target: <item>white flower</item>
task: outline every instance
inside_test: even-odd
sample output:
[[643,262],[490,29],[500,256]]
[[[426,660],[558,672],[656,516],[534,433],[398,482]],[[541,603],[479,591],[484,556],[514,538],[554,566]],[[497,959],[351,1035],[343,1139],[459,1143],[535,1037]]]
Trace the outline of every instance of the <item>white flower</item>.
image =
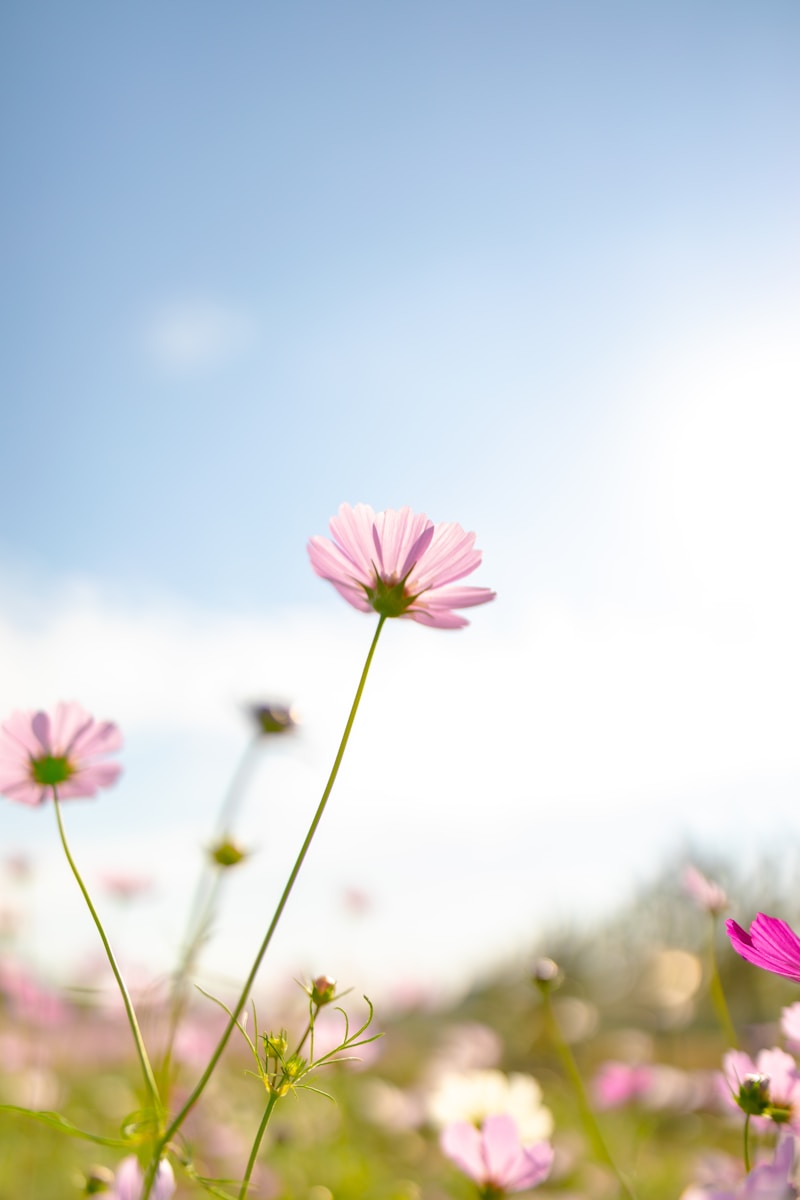
[[480,1126],[488,1115],[506,1114],[514,1118],[521,1141],[526,1144],[547,1139],[553,1131],[553,1119],[551,1113],[542,1103],[542,1092],[539,1084],[533,1077],[518,1073],[507,1075],[498,1070],[472,1070],[458,1073],[450,1073],[440,1076],[427,1099],[426,1109],[429,1120],[437,1127],[443,1127],[453,1122],[464,1121]]

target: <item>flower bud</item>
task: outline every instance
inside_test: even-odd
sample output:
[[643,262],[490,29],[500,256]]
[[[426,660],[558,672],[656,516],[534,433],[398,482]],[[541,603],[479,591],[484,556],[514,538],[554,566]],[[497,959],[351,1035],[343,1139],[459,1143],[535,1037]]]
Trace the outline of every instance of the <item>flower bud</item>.
[[336,981],[325,975],[321,975],[312,981],[309,993],[312,1000],[319,1008],[328,1004],[333,1000],[336,986]]
[[282,1061],[288,1050],[288,1040],[283,1030],[277,1035],[272,1033],[263,1035],[263,1040],[265,1052],[268,1057],[273,1057]]
[[229,839],[224,839],[209,848],[209,854],[213,863],[218,866],[225,868],[237,866],[247,857],[247,853]]
[[85,1177],[85,1181],[83,1189],[83,1194],[87,1196],[95,1195],[110,1191],[114,1184],[114,1173],[106,1167],[100,1165],[91,1167]]
[[547,957],[542,957],[535,962],[533,972],[533,981],[543,993],[553,990],[560,986],[563,979],[563,973],[557,964],[551,959]]
[[293,732],[297,727],[298,723],[292,709],[286,706],[275,704],[250,705],[250,714],[255,721],[258,731],[264,736],[285,734]]
[[[736,1102],[743,1112],[752,1115],[763,1115],[770,1106],[769,1099],[769,1090],[770,1080],[769,1076],[761,1074],[747,1074],[741,1081],[738,1094],[735,1096]],[[774,1120],[781,1120],[778,1116]]]

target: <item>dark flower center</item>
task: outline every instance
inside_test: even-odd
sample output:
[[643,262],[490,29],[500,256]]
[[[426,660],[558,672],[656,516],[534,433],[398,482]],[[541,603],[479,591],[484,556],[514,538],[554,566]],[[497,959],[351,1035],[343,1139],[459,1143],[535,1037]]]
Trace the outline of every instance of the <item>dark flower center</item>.
[[55,756],[45,755],[40,758],[31,760],[31,769],[33,778],[35,782],[44,786],[54,786],[68,780],[74,773],[74,769],[66,756]]

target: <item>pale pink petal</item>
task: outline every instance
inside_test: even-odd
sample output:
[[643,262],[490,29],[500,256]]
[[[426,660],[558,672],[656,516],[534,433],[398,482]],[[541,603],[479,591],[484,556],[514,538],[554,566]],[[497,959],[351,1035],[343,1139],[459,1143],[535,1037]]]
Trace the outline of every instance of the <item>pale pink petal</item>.
[[546,1179],[551,1170],[554,1156],[553,1148],[549,1143],[543,1142],[532,1146],[522,1148],[522,1161],[519,1165],[516,1180],[513,1186],[517,1190],[535,1187]]
[[48,714],[40,711],[34,714],[31,721],[31,729],[39,744],[40,749],[35,753],[50,755],[52,751],[51,728],[51,720]]
[[464,1121],[457,1121],[446,1126],[441,1133],[440,1144],[443,1153],[477,1184],[486,1182],[485,1164],[482,1152],[482,1138],[480,1133],[471,1123]]
[[95,722],[89,717],[89,724],[78,731],[70,743],[69,752],[70,757],[79,760],[92,757],[105,755],[120,750],[123,743],[121,731],[115,723],[109,722]]
[[461,578],[477,568],[482,560],[481,552],[474,549],[475,534],[466,532],[456,523],[443,523],[435,526],[434,536],[427,551],[409,577],[409,588],[414,592],[447,584]]
[[313,570],[320,576],[333,582],[339,581],[358,582],[370,586],[374,584],[376,570],[370,565],[366,570],[354,562],[339,547],[326,538],[316,535],[309,540],[307,547]]
[[[121,1162],[115,1176],[113,1200],[140,1200],[144,1187],[144,1175],[135,1156],[129,1156]],[[167,1160],[161,1160],[151,1192],[151,1200],[169,1200],[174,1195],[176,1188],[172,1167]]]
[[331,579],[329,581],[338,592],[352,605],[363,612],[367,612],[374,611],[362,587]]
[[780,1026],[790,1050],[797,1052],[800,1048],[800,1001],[796,1001],[782,1010]]
[[32,729],[33,712],[16,711],[3,724],[0,732],[3,742],[3,748],[2,752],[4,757],[7,748],[9,756],[13,753],[18,754],[20,749],[25,751],[25,761],[31,756],[41,754],[42,746]]
[[82,706],[75,702],[59,702],[56,707],[50,719],[50,742],[51,752],[55,755],[69,755],[77,739],[94,725],[93,718]]
[[6,784],[0,784],[0,792],[8,798],[30,806],[37,806],[50,796],[50,790],[41,786],[34,781],[21,779],[17,782]]
[[425,592],[419,599],[418,603],[434,611],[438,609],[472,607],[491,601],[496,597],[496,593],[490,589],[470,587],[445,587],[435,588]]
[[373,530],[375,523],[375,513],[369,505],[358,504],[353,508],[346,504],[342,504],[336,517],[332,518],[329,524],[334,540],[348,558],[358,570],[361,578],[368,579],[373,575],[373,562],[375,555],[373,536]]
[[412,619],[421,624],[434,628],[451,629],[462,628],[470,624],[466,619],[448,610],[439,612],[434,611],[430,612],[421,606],[414,605],[402,616]]
[[410,508],[405,507],[397,511],[390,510],[376,515],[373,533],[373,540],[378,558],[379,569],[384,577],[403,578],[426,550],[436,532],[433,523],[423,514],[414,514]]
[[503,1113],[486,1116],[481,1131],[483,1146],[483,1155],[486,1166],[486,1181],[503,1188],[513,1183],[521,1151],[519,1132],[515,1121],[509,1114]]

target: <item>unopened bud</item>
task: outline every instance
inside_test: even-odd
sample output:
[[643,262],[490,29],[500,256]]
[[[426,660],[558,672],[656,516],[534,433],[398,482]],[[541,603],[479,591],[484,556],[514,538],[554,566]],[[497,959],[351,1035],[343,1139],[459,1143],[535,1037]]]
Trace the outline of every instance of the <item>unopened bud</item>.
[[[741,1081],[738,1093],[735,1098],[738,1105],[744,1112],[750,1115],[763,1115],[770,1106],[769,1101],[769,1088],[770,1080],[769,1076],[761,1074],[747,1074]],[[775,1118],[776,1122],[780,1120],[779,1116]]]
[[267,1055],[282,1060],[288,1049],[288,1040],[284,1031],[277,1035],[272,1033],[263,1035],[264,1048]]
[[220,867],[227,868],[236,866],[247,857],[247,853],[229,839],[224,839],[211,847],[209,852],[213,863]]
[[87,1196],[95,1195],[110,1191],[114,1184],[114,1173],[107,1168],[99,1165],[91,1168],[86,1175],[83,1194]]
[[319,1007],[329,1004],[333,1000],[336,986],[336,981],[325,975],[321,975],[312,981],[310,991],[310,995],[313,1002]]
[[297,720],[292,709],[286,706],[275,704],[252,705],[249,711],[256,723],[259,732],[264,736],[292,733],[297,727]]
[[563,974],[556,962],[548,957],[542,957],[535,962],[533,972],[533,980],[542,992],[550,991],[561,985]]

